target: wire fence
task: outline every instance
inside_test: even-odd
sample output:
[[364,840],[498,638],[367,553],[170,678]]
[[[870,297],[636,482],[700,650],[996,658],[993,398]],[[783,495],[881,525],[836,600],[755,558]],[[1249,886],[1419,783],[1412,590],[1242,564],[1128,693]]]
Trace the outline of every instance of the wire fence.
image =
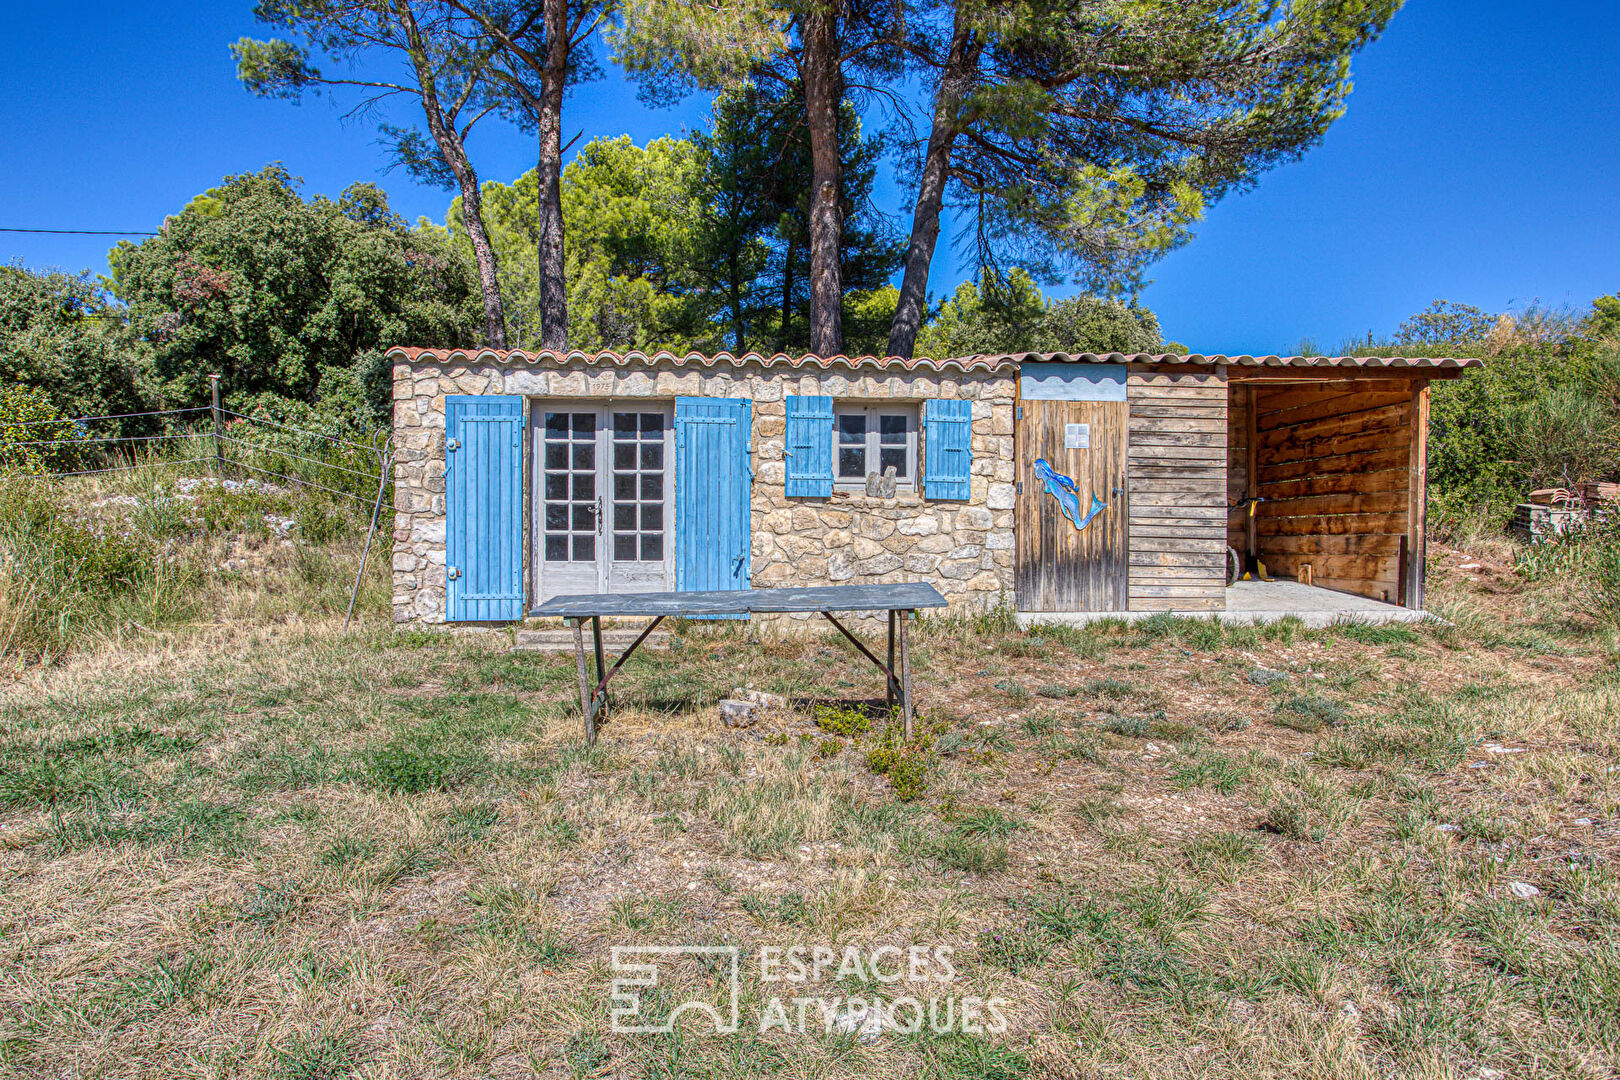
[[[0,419],[0,473],[39,481],[169,469],[211,474],[210,478],[226,485],[241,476],[256,484],[258,476],[350,501],[370,511],[370,524],[344,623],[347,630],[384,503],[390,499],[392,454],[391,434],[379,427],[368,444],[225,408],[220,403],[217,380],[212,383],[213,404],[205,406],[67,418]],[[96,434],[92,425],[134,421],[188,425],[188,429],[146,434]],[[192,452],[187,456],[172,456],[164,451],[184,447]],[[55,437],[31,437],[38,428]],[[200,446],[212,446],[212,453],[195,453]]]

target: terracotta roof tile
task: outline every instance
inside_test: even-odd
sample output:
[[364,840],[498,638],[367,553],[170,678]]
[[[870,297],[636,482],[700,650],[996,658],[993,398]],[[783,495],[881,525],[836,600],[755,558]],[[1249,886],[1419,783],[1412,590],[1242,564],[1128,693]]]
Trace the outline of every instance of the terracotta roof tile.
[[1456,369],[1482,366],[1481,359],[1451,358],[1256,356],[1096,353],[1020,353],[986,354],[942,359],[863,356],[830,356],[745,353],[737,356],[727,352],[712,354],[631,351],[626,353],[572,351],[568,352],[483,349],[397,348],[390,350],[388,356],[414,362],[421,360],[507,363],[542,361],[622,366],[662,363],[708,368],[752,364],[807,369],[859,368],[976,372],[1015,368],[1023,362],[1058,362],[1182,364],[1221,366],[1383,369]]
[[1191,364],[1223,366],[1298,367],[1342,367],[1376,369],[1461,368],[1482,366],[1482,360],[1471,358],[1440,358],[1287,356],[1214,355],[1091,353],[1029,353],[988,354],[962,358],[967,361],[1012,362],[1061,362]]
[[859,368],[882,369],[898,367],[908,370],[994,371],[1003,368],[1016,368],[1017,361],[1010,358],[973,357],[940,360],[924,357],[829,356],[746,353],[740,356],[725,352],[711,354],[631,351],[626,353],[573,351],[569,352],[483,349],[441,349],[396,347],[387,354],[389,358],[402,357],[411,362],[422,360],[441,361],[454,360],[501,363],[542,361],[622,366],[661,363],[709,368],[727,365],[737,367],[752,364],[807,369]]

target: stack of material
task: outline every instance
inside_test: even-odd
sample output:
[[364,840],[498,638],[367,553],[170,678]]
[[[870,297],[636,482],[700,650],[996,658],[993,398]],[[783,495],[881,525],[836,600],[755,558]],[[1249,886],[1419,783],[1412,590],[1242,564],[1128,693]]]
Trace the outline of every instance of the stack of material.
[[1620,505],[1620,483],[1586,481],[1575,485],[1575,493],[1590,507],[1599,507],[1606,508]]
[[1527,502],[1516,505],[1509,530],[1521,540],[1532,543],[1541,542],[1561,536],[1595,518],[1601,520],[1620,505],[1620,484],[1601,482],[1581,482],[1570,488],[1549,488],[1530,492]]
[[1568,533],[1578,522],[1586,520],[1585,510],[1577,504],[1553,505],[1533,502],[1516,505],[1509,529],[1515,537],[1529,544],[1550,540]]

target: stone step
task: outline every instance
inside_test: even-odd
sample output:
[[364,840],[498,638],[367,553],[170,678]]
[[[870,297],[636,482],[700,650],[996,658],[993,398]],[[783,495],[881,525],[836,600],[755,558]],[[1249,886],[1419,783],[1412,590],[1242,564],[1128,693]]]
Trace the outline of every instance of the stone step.
[[[539,652],[572,652],[574,648],[574,637],[572,629],[554,629],[528,630],[517,630],[512,651]],[[604,629],[602,636],[605,649],[617,655],[630,646],[640,634],[641,630]],[[642,644],[640,649],[667,649],[670,635],[663,630],[653,631]],[[585,638],[587,650],[592,649],[592,638],[587,627]]]

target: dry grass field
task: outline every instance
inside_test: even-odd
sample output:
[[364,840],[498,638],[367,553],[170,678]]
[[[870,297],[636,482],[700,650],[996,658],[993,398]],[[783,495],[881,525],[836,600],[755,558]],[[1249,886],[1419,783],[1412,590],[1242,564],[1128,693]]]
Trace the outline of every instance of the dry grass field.
[[[875,703],[873,670],[833,636],[749,643],[734,628],[680,627],[669,650],[637,655],[621,677],[598,745],[581,744],[573,657],[507,653],[504,636],[397,635],[377,625],[342,635],[339,587],[316,609],[273,599],[300,588],[297,551],[272,549],[251,577],[235,570],[228,613],[174,629],[130,634],[48,666],[13,669],[0,689],[0,1072],[57,1077],[1232,1077],[1603,1077],[1620,1073],[1620,672],[1612,638],[1569,620],[1564,597],[1458,551],[1436,553],[1432,592],[1449,625],[1307,631],[1297,626],[1235,629],[1182,620],[1022,633],[996,622],[920,622],[913,669],[927,737],[902,749]],[[1006,1030],[886,1030],[869,1040],[811,1021],[804,1031],[758,1030],[766,988],[752,958],[760,945],[954,949],[952,996],[1003,999]],[[670,1034],[614,1034],[610,1022],[613,945],[738,945],[744,950],[742,1030],[720,1036],[689,1015]],[[740,683],[788,695],[796,707],[745,731],[721,727],[713,703]],[[672,965],[647,1007],[726,996],[718,968]],[[811,993],[872,1000],[941,990],[830,971]]]

